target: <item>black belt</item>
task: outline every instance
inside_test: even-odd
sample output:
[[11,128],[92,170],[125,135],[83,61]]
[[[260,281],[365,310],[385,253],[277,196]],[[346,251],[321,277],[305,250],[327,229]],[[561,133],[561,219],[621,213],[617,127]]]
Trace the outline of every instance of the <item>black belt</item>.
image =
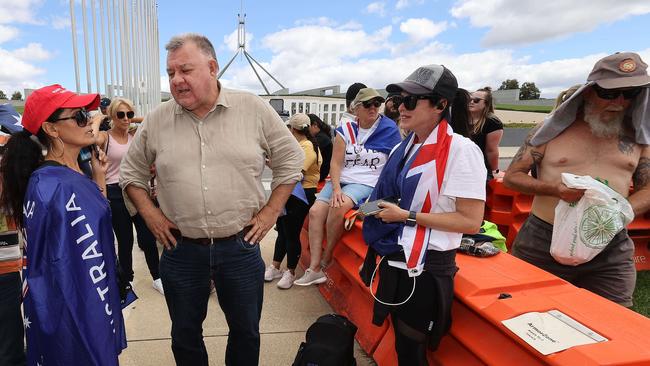
[[204,246],[208,246],[220,242],[236,240],[239,235],[243,236],[250,230],[252,226],[247,226],[239,232],[235,234],[231,235],[227,237],[217,238],[192,238],[186,237],[181,234],[180,230],[176,229],[170,229],[171,234],[176,238],[180,238],[183,241],[187,241]]

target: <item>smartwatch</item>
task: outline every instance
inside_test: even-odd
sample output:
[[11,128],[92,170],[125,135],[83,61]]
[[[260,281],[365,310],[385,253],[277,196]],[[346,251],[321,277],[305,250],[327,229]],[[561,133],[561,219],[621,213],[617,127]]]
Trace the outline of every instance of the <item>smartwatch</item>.
[[410,211],[408,217],[405,222],[405,225],[408,226],[416,226],[416,212],[414,211]]

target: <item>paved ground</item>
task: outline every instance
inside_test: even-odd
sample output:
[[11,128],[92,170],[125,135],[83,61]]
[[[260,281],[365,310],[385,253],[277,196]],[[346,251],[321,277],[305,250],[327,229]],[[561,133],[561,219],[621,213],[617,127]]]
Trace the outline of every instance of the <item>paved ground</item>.
[[[291,364],[301,342],[304,341],[307,328],[320,316],[333,311],[322,297],[315,286],[305,287],[296,286],[288,290],[279,290],[274,283],[266,283],[262,318],[260,326],[261,336],[261,350],[260,365],[274,366]],[[134,246],[134,265],[135,277],[134,286],[139,299],[124,311],[128,343],[128,347],[120,357],[120,365],[125,366],[161,366],[174,365],[171,349],[170,330],[171,324],[163,296],[152,288],[152,280],[148,272],[142,251]],[[208,314],[203,331],[211,365],[223,365],[228,329],[215,295],[210,298]],[[276,232],[272,230],[261,243],[263,257],[267,263],[271,259]],[[375,365],[373,361],[366,356],[357,346],[355,357],[359,366]]]

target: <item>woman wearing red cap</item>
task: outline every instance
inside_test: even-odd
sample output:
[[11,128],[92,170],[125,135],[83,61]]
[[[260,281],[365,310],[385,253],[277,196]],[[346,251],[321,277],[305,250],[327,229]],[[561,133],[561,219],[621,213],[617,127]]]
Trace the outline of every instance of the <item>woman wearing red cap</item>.
[[81,149],[96,142],[86,110],[98,108],[99,95],[79,95],[66,90],[58,84],[35,90],[27,99],[22,120],[24,131],[13,134],[9,140],[0,167],[3,189],[0,198],[0,205],[15,221],[26,237],[23,278],[24,318],[27,343],[27,365],[118,365],[118,355],[126,345],[117,274],[109,205],[104,195],[106,163],[103,154],[92,156],[93,180],[83,175],[76,159]]

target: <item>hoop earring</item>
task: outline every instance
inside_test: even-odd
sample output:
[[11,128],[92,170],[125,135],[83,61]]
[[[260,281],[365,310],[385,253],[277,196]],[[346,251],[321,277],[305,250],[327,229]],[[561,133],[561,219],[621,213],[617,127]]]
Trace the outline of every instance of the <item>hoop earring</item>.
[[[65,145],[61,138],[57,136],[58,142],[59,140],[62,146],[62,150],[60,155],[58,156],[53,156],[56,158],[60,158],[64,155]],[[54,152],[54,149],[51,151]]]

